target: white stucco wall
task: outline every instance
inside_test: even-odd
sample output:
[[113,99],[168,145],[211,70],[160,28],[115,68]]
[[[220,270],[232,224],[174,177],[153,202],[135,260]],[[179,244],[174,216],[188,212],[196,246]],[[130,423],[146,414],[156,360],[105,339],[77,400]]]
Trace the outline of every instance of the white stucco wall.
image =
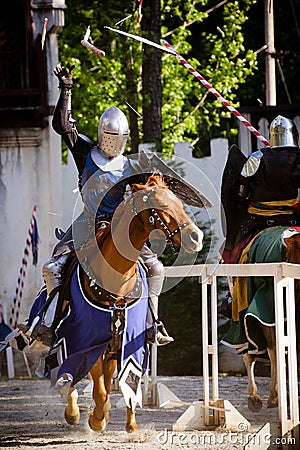
[[33,207],[37,206],[36,216],[40,238],[39,251],[39,261],[37,267],[32,266],[32,255],[29,256],[24,281],[23,296],[20,314],[27,310],[27,304],[36,293],[41,284],[41,265],[48,258],[54,244],[53,227],[58,222],[62,222],[63,213],[62,206],[61,161],[60,138],[48,127],[42,130],[36,129],[0,130],[0,239],[1,244],[0,265],[0,301],[7,304],[7,311],[10,311],[18,283],[18,279],[24,253]]
[[221,209],[220,194],[222,175],[227,158],[228,148],[228,143],[227,139],[220,138],[211,140],[211,156],[202,158],[194,158],[192,154],[192,148],[190,143],[179,143],[175,145],[174,152],[175,156],[187,162],[184,164],[185,170],[184,178],[207,197],[214,206],[205,210],[197,210],[197,218],[201,222],[210,224],[215,241],[213,243],[209,255],[210,262],[214,262],[218,260],[219,253],[219,249],[224,240],[223,232],[221,224]]

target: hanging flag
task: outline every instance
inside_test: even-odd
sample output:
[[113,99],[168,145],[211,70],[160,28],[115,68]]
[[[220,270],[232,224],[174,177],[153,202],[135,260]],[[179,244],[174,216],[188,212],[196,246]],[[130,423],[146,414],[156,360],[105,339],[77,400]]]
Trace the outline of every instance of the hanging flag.
[[38,255],[38,241],[39,241],[37,225],[36,217],[35,216],[37,208],[35,204],[32,214],[28,231],[28,236],[27,236],[21,265],[14,298],[9,322],[11,327],[15,328],[17,326],[21,304],[22,296],[23,298],[24,280],[25,280],[28,263],[29,253],[30,246],[32,246],[33,265],[37,265]]
[[32,256],[33,260],[32,263],[35,267],[37,265],[38,259],[38,251],[39,237],[37,223],[36,217],[33,216],[32,221],[33,221],[32,226],[31,244],[32,250]]

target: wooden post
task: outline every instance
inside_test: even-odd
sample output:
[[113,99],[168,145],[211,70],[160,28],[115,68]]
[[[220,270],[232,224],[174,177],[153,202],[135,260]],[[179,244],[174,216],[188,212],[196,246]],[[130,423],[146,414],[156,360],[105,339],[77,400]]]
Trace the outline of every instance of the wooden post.
[[208,288],[208,283],[206,275],[202,279],[202,333],[202,347],[203,369],[203,383],[204,405],[206,407],[203,414],[204,420],[204,424],[209,427],[209,408],[208,410],[210,396],[209,391],[209,356],[208,333],[208,294],[207,296]]
[[266,92],[266,106],[276,106],[276,60],[274,56],[275,52],[274,37],[274,23],[273,4],[273,0],[265,0],[265,39],[267,47],[266,54],[265,66]]

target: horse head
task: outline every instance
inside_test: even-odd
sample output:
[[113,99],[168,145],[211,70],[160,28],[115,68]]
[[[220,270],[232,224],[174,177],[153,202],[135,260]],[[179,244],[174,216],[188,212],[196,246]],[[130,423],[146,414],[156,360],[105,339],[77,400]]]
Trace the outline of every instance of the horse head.
[[146,184],[134,184],[132,187],[132,196],[130,201],[134,215],[138,217],[140,221],[144,226],[148,234],[155,230],[160,230],[165,236],[168,241],[178,246],[182,246],[186,252],[197,252],[201,250],[203,246],[203,233],[198,227],[189,217],[185,211],[181,200],[169,189],[162,176],[157,174],[149,176]]
[[175,246],[182,246],[186,252],[199,252],[203,246],[203,233],[185,212],[181,201],[168,187],[161,175],[150,175],[145,184],[134,183],[131,188],[132,192],[117,208],[110,224],[99,230],[91,246],[84,249],[84,255],[88,262],[95,279],[102,280],[102,285],[106,290],[122,296],[124,291],[129,291],[135,274],[137,261],[144,245],[154,231],[164,235],[167,240]]

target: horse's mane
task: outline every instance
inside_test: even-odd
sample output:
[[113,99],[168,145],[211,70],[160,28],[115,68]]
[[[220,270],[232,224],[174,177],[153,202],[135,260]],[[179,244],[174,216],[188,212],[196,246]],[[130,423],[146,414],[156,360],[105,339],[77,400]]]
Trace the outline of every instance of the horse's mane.
[[149,176],[147,182],[146,181],[146,186],[151,186],[160,185],[167,186],[163,178],[163,176],[161,173],[157,172]]
[[147,188],[156,186],[156,185],[168,187],[163,178],[163,175],[159,172],[154,172],[148,176],[147,180],[144,184],[140,183],[134,183],[132,186],[132,192],[134,192],[138,190],[146,189]]

